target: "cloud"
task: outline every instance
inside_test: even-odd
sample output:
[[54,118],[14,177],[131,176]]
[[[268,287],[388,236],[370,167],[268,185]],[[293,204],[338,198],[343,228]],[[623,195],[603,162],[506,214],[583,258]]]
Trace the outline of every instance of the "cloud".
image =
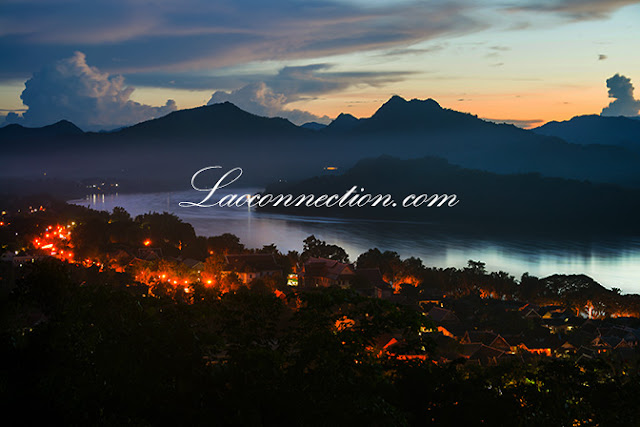
[[222,0],[213,2],[209,0],[160,1],[114,0],[107,2],[90,2],[75,0],[49,0],[51,1],[12,2],[3,9],[0,19],[0,57],[7,59],[3,64],[2,77],[25,75],[35,68],[38,60],[50,61],[61,56],[71,46],[88,54],[96,66],[109,72],[123,73],[168,71],[173,72],[227,67],[256,61],[306,59],[377,49],[403,48],[425,40],[477,31],[487,27],[472,13],[476,7],[465,0],[448,2],[384,1],[366,5],[347,1],[325,0],[302,1],[298,0]]
[[284,117],[297,124],[301,124],[311,121],[322,123],[329,123],[331,119],[327,116],[320,117],[308,112],[297,109],[289,109],[286,105],[300,100],[309,99],[319,95],[343,90],[351,86],[368,86],[379,87],[391,82],[396,82],[405,78],[410,73],[402,72],[365,72],[331,71],[333,65],[324,63],[299,66],[288,66],[281,69],[276,75],[264,76],[263,80],[248,83],[237,89],[230,91],[219,90],[213,94],[208,104],[218,103],[228,101],[245,110],[254,114],[270,117]]
[[29,108],[20,116],[9,113],[5,122],[17,122],[27,126],[43,126],[65,119],[74,123],[85,130],[93,130],[108,129],[135,123],[165,115],[176,110],[176,103],[170,99],[163,107],[155,107],[138,103],[129,99],[135,88],[126,85],[122,76],[117,75],[113,76],[87,64],[85,54],[76,51],[73,56],[47,65],[33,75],[25,84],[25,88],[21,95],[22,102]]
[[109,73],[126,74],[168,72],[174,76],[199,70],[217,70],[258,61],[274,61],[305,60],[369,50],[387,51],[389,55],[420,54],[430,50],[410,49],[418,43],[478,32],[499,24],[496,14],[506,10],[541,11],[552,12],[571,17],[595,19],[634,2],[630,0],[585,0],[541,1],[525,0],[508,9],[499,2],[473,2],[468,0],[438,1],[407,0],[401,1],[387,0],[368,2],[349,0],[216,0],[184,0],[177,2],[162,0],[115,0],[94,2],[81,0],[3,1],[0,16],[0,56],[3,60],[0,80],[24,78],[44,64],[68,55],[70,46],[87,54],[94,65]]
[[199,90],[215,88],[230,90],[259,81],[264,82],[270,87],[277,91],[285,92],[289,96],[298,93],[304,95],[325,93],[342,89],[354,85],[364,85],[376,87],[406,79],[413,72],[399,71],[367,71],[363,72],[343,71],[332,71],[333,65],[324,63],[299,66],[287,66],[273,73],[239,73],[229,70],[225,70],[223,75],[216,75],[190,74],[177,77],[170,73],[141,73],[128,76],[127,80],[137,85],[144,86]]
[[330,71],[332,64],[321,63],[302,66],[289,66],[283,68],[274,76],[265,80],[276,91],[284,93],[291,101],[299,96],[323,94],[342,90],[354,85],[380,87],[386,84],[401,81],[411,72],[370,72]]
[[634,89],[630,79],[628,77],[618,74],[616,74],[606,81],[608,89],[608,96],[615,99],[606,107],[602,109],[601,116],[638,116],[640,109],[640,100],[636,100],[633,93]]
[[512,7],[511,10],[557,13],[572,20],[590,20],[607,18],[610,14],[623,7],[630,5],[639,3],[638,0],[609,0],[605,1],[601,0],[551,0],[537,1],[528,1],[523,5]]
[[317,116],[311,113],[297,109],[286,109],[285,107],[290,101],[285,94],[275,92],[263,82],[257,82],[245,86],[239,89],[230,92],[222,91],[216,91],[212,96],[207,105],[211,105],[228,101],[240,108],[251,113],[261,116],[270,117],[283,117],[298,125],[313,121],[321,123],[328,123],[332,120],[327,116]]
[[390,57],[402,56],[409,55],[419,55],[438,52],[443,50],[447,44],[444,43],[440,44],[436,44],[429,47],[421,48],[410,47],[404,48],[395,48],[381,53],[379,56]]

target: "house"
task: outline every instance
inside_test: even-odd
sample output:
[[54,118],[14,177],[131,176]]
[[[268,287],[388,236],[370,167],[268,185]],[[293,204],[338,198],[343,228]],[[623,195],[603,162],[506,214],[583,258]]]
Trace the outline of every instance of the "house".
[[556,348],[553,352],[556,357],[568,357],[576,353],[577,349],[572,343],[567,340],[565,340],[560,346]]
[[549,329],[551,333],[556,334],[565,334],[569,332],[578,327],[581,322],[581,320],[574,316],[566,315],[562,314],[561,316],[543,317],[542,325]]
[[354,268],[352,264],[348,264],[333,260],[322,258],[312,258],[307,259],[303,266],[303,271],[302,275],[304,287],[320,287],[339,286],[345,288],[351,287],[357,276]]
[[392,357],[398,360],[402,360],[406,361],[411,360],[428,360],[428,355],[424,353],[406,353],[407,349],[405,347],[407,343],[402,337],[400,333],[390,334],[392,333],[385,333],[376,338],[373,344],[373,346],[368,349],[379,357],[386,356]]
[[624,341],[626,346],[631,347],[636,347],[638,344],[638,336],[640,335],[639,330],[635,330],[629,327],[625,326],[614,326],[612,327],[601,327],[597,328],[597,335],[604,337],[615,337]]
[[0,257],[0,261],[5,262],[12,262],[14,257],[15,257],[15,253],[10,251],[5,251]]
[[144,266],[148,265],[147,261],[143,259],[136,257],[134,257],[127,265],[127,267],[130,267],[135,269],[144,267]]
[[541,319],[541,316],[534,308],[528,307],[522,310],[521,309],[521,313],[524,318]]
[[384,333],[374,339],[373,346],[369,349],[379,356],[387,353],[389,348],[401,342],[402,340],[401,336],[398,334]]
[[230,254],[225,256],[225,260],[226,264],[222,273],[225,274],[236,273],[244,285],[247,284],[253,280],[268,277],[282,276],[282,269],[277,263],[273,254]]
[[195,259],[188,258],[184,260],[181,263],[191,270],[195,271],[199,273],[203,271],[205,266],[203,262]]
[[161,259],[163,257],[161,248],[139,248],[137,258],[147,261],[153,261]]
[[3,259],[3,260],[12,262],[13,266],[16,267],[22,267],[27,264],[36,262],[37,261],[46,258],[43,256],[34,256],[26,254],[24,255],[17,256],[19,255],[17,255],[7,259]]
[[630,344],[622,338],[615,336],[597,336],[591,343],[591,347],[597,351],[597,353],[605,353],[613,349],[627,348],[631,348]]
[[427,315],[437,323],[459,323],[460,321],[458,317],[450,310],[446,309],[437,306],[433,306],[429,311]]
[[564,306],[558,305],[547,305],[541,308],[537,311],[543,319],[549,319],[557,317],[565,312]]
[[425,310],[427,310],[434,306],[444,307],[442,302],[445,297],[441,291],[430,288],[426,288],[428,289],[423,289],[420,295],[422,299],[418,301],[418,305]]
[[510,352],[512,350],[511,346],[504,337],[491,331],[467,331],[461,339],[461,344],[482,344],[486,346],[506,352]]
[[355,270],[358,285],[357,290],[364,295],[376,298],[388,298],[393,294],[393,289],[391,285],[383,279],[381,272],[378,268],[359,268]]
[[499,361],[506,353],[502,350],[481,344],[479,344],[476,349],[469,357],[469,361],[475,362],[482,366],[490,366],[497,365]]

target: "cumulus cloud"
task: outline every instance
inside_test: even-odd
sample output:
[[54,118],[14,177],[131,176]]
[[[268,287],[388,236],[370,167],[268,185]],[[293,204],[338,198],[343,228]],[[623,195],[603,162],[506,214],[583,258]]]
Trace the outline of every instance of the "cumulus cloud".
[[606,81],[608,89],[608,96],[615,99],[606,107],[602,109],[601,116],[638,116],[640,109],[640,100],[636,100],[634,97],[634,88],[631,81],[628,77],[618,74],[616,74]]
[[42,126],[66,119],[87,130],[108,129],[136,123],[165,115],[177,109],[174,100],[168,100],[164,106],[156,107],[142,104],[129,99],[135,88],[125,85],[123,76],[117,75],[113,76],[87,64],[85,54],[76,51],[73,56],[48,65],[37,72],[25,83],[25,88],[21,95],[22,102],[29,108],[20,116],[11,113],[7,115],[6,122],[17,122],[27,126]]
[[230,102],[244,110],[257,115],[268,117],[283,117],[298,125],[313,121],[321,123],[329,123],[331,119],[327,116],[317,116],[309,112],[296,109],[287,109],[286,106],[290,101],[286,95],[282,93],[276,93],[263,82],[257,82],[245,86],[239,89],[230,92],[222,91],[216,91],[209,100],[208,105],[225,102]]

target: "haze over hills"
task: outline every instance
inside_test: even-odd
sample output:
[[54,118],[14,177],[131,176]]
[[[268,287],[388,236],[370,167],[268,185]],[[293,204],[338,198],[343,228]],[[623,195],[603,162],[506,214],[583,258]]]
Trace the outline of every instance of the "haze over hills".
[[[382,202],[374,207],[369,205],[333,207],[319,206],[275,206],[268,204],[261,210],[286,214],[356,218],[368,219],[433,221],[439,224],[450,224],[470,232],[474,230],[494,230],[526,232],[530,230],[569,234],[582,233],[624,232],[634,236],[640,234],[640,224],[637,220],[637,213],[640,208],[640,189],[624,189],[618,186],[547,177],[536,174],[503,175],[455,166],[442,159],[430,157],[406,160],[385,156],[362,160],[340,176],[319,176],[295,182],[275,183],[265,189],[264,194],[305,195],[343,195],[356,185],[353,195],[369,194],[373,196],[390,194],[397,206],[382,207]],[[426,194],[435,198],[433,207],[427,207],[428,201],[420,206],[404,206],[403,201],[410,195]],[[457,203],[450,207],[444,197],[456,194]],[[344,200],[352,200],[351,195]]]
[[242,110],[229,102],[176,111],[160,118],[147,121],[125,128],[112,134],[121,138],[128,138],[135,137],[145,139],[153,138],[158,139],[172,139],[208,138],[220,135],[243,138],[248,137],[265,136],[287,137],[293,135],[297,136],[303,134],[302,129],[285,119],[260,117]]
[[395,95],[368,118],[358,119],[348,114],[342,114],[326,127],[295,125],[284,119],[260,117],[246,112],[228,102],[173,112],[166,116],[108,133],[85,133],[70,123],[64,121],[36,130],[13,125],[0,128],[0,145],[4,154],[0,162],[3,176],[59,176],[69,178],[103,175],[140,181],[161,182],[185,188],[193,173],[202,167],[220,165],[229,169],[239,166],[245,170],[244,184],[263,184],[284,179],[299,179],[321,171],[325,165],[350,167],[362,158],[387,154],[404,159],[437,156],[464,167],[500,173],[538,172],[543,175],[640,186],[640,155],[624,147],[574,144],[553,136],[547,136],[508,125],[485,121],[473,115],[443,108],[433,99],[408,101]]
[[632,150],[636,152],[640,152],[640,118],[624,117],[625,116],[614,117],[594,115],[586,115],[584,116],[578,116],[566,121],[559,122],[553,121],[532,130],[534,132],[543,135],[559,137],[569,142],[577,144],[592,144],[613,145],[623,147]]
[[371,117],[359,120],[348,116],[336,119],[340,126],[330,125],[322,131],[344,141],[359,141],[359,146],[364,146],[371,155],[389,154],[404,158],[413,158],[428,155],[443,157],[456,164],[467,167],[501,173],[537,172],[551,176],[633,185],[640,185],[638,170],[640,156],[620,147],[600,147],[571,144],[559,138],[547,137],[507,124],[498,124],[480,119],[473,115],[442,108],[433,99],[407,101],[395,95]]

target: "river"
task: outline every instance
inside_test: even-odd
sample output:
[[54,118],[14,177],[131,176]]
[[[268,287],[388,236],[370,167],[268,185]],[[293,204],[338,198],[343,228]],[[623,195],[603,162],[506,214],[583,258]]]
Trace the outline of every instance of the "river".
[[[469,259],[485,262],[488,271],[505,271],[518,278],[525,272],[540,277],[555,274],[586,274],[608,288],[618,287],[625,293],[640,293],[640,238],[634,237],[561,238],[551,235],[493,235],[467,231],[445,230],[437,224],[429,223],[376,221],[306,217],[264,213],[238,208],[219,208],[179,207],[181,201],[197,202],[203,199],[193,190],[181,192],[130,194],[95,194],[69,202],[101,210],[111,211],[116,206],[123,207],[133,216],[149,212],[171,212],[192,225],[198,235],[211,236],[228,232],[237,235],[245,246],[255,248],[274,243],[283,253],[292,250],[302,251],[302,241],[311,234],[322,240],[344,247],[353,262],[363,252],[374,247],[398,252],[402,258],[413,256],[421,258],[425,266],[446,267],[464,267]],[[234,189],[234,194],[254,193],[260,189]],[[219,191],[220,197],[226,193]]]

